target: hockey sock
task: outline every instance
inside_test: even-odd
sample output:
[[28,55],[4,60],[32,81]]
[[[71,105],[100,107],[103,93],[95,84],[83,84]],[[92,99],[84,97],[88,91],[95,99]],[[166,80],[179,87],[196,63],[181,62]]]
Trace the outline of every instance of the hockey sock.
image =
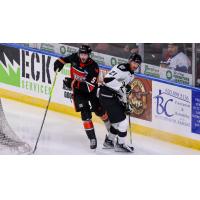
[[96,137],[94,129],[93,122],[90,120],[85,120],[87,121],[83,121],[83,124],[87,135],[89,139],[95,139]]
[[117,135],[115,135],[111,133],[108,134],[108,139],[114,141],[116,136]]
[[118,143],[120,144],[124,144],[126,139],[127,132],[120,132],[119,130],[118,135]]
[[125,137],[122,137],[118,136],[118,143],[120,144],[124,144],[125,142]]
[[115,138],[118,134],[118,130],[116,129],[111,125],[109,134],[108,135],[108,139],[112,140],[113,142]]

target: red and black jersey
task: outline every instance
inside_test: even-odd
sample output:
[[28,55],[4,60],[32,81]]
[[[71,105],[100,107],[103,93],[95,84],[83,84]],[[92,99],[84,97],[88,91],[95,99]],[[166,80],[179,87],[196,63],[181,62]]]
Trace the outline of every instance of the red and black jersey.
[[70,71],[71,77],[71,83],[72,88],[76,90],[80,90],[81,92],[88,93],[92,92],[97,86],[97,82],[99,73],[99,69],[98,65],[93,59],[89,58],[86,63],[82,63],[77,53],[75,53],[71,55],[63,58],[60,58],[56,61],[58,65],[63,65],[67,63],[71,63],[71,67]]

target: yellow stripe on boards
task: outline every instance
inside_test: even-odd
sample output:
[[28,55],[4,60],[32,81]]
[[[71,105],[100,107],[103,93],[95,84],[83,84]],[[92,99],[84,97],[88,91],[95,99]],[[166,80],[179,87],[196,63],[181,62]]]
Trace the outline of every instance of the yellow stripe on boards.
[[[186,137],[179,135],[151,128],[136,124],[132,124],[132,131],[135,133],[142,135],[151,137],[172,143],[191,148],[195,149],[200,150],[200,140],[197,140]],[[6,98],[19,101],[28,104],[44,108],[46,108],[47,102],[47,100],[43,100],[39,98],[37,98],[22,94],[7,90],[0,88],[0,97]],[[80,113],[75,112],[74,108],[70,106],[66,106],[61,104],[55,103],[50,103],[49,109],[58,112],[74,116],[80,118]],[[100,123],[102,123],[101,119],[93,114],[93,121]]]
[[[33,97],[26,95],[22,94],[7,90],[0,88],[0,97],[6,98],[8,99],[15,100],[28,104],[44,108],[46,108],[48,102],[49,101],[34,97]],[[80,113],[75,112],[73,107],[67,106],[60,104],[51,102],[49,106],[49,109],[54,111],[66,114],[72,115],[78,117],[80,117]]]
[[136,124],[135,123],[132,127],[132,131],[133,131],[138,134],[151,137],[162,140],[162,141],[166,141],[171,143],[183,146],[195,149],[200,150],[200,140],[197,140],[190,138],[175,134],[174,134],[167,132],[159,130],[152,128],[151,128]]

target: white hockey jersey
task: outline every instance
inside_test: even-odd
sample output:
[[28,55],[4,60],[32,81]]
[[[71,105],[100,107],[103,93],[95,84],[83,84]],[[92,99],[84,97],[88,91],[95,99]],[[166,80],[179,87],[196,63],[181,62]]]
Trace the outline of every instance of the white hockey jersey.
[[103,84],[107,87],[115,91],[121,96],[121,100],[124,102],[128,101],[127,100],[126,95],[126,85],[127,85],[132,82],[134,78],[134,74],[129,71],[129,64],[121,64],[113,67],[109,73],[104,77],[104,82]]
[[190,66],[191,68],[191,62],[190,60],[184,53],[180,52],[174,56],[173,57],[168,59],[167,62],[169,68],[174,70],[181,71],[178,69],[183,68],[184,68],[188,71],[184,71],[188,73],[189,69]]

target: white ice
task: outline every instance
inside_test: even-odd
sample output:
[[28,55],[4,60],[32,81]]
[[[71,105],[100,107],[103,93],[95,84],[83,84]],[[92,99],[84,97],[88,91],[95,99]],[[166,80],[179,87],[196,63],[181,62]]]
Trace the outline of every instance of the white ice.
[[[106,150],[102,149],[102,144],[105,137],[106,131],[105,127],[101,124],[95,123],[95,129],[98,140],[98,147],[96,152],[89,150],[89,142],[83,129],[81,120],[77,118],[59,113],[51,111],[49,111],[46,119],[39,143],[38,148],[35,154],[52,155],[54,154],[59,155],[63,154],[65,155],[84,154],[97,155],[95,154],[104,155],[121,154],[115,152],[112,150]],[[6,99],[2,99],[3,108],[8,122],[17,135],[24,141],[28,143],[34,148],[35,143],[41,124],[42,120],[45,110],[41,108]],[[166,154],[170,155],[183,154],[200,154],[200,151],[195,150],[172,144],[148,137],[140,135],[133,133],[133,144],[135,148],[135,152],[130,155],[151,155]]]

